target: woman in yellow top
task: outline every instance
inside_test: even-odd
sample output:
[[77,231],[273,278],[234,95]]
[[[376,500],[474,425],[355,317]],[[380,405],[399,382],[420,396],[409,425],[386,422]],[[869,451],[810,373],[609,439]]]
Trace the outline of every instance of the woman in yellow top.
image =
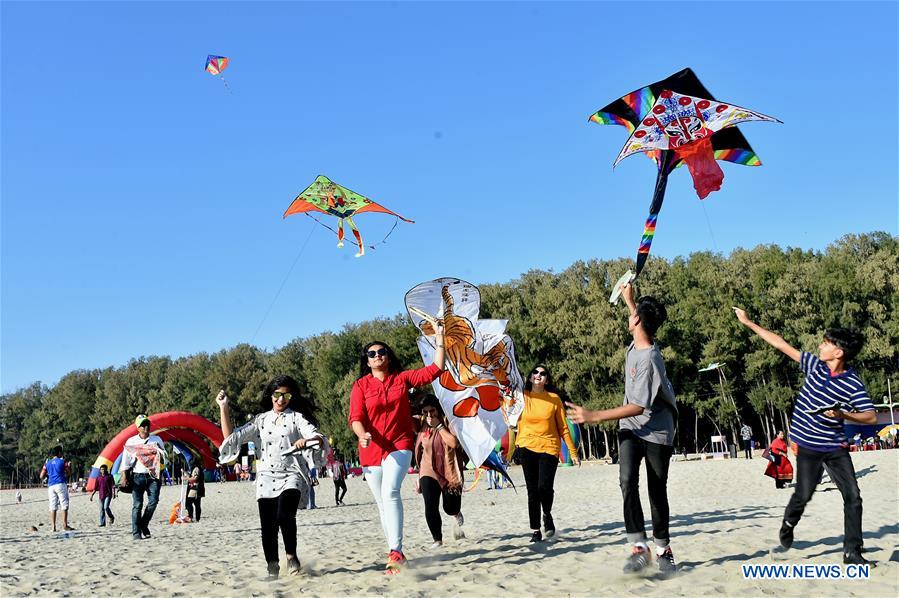
[[525,385],[525,406],[518,423],[516,444],[527,487],[530,529],[534,530],[530,542],[537,542],[543,539],[540,529],[540,513],[542,508],[544,529],[547,538],[553,537],[555,530],[551,510],[554,494],[553,485],[563,438],[566,443],[573,462],[579,465],[578,453],[570,435],[565,419],[565,410],[559,395],[549,390],[552,386],[549,372],[545,365],[539,363],[531,372]]

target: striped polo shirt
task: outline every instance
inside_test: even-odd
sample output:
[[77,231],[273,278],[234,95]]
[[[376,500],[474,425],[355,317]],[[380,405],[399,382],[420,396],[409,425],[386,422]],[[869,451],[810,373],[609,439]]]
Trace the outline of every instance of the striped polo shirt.
[[874,407],[863,383],[856,373],[851,368],[833,377],[827,365],[811,353],[801,352],[800,365],[806,376],[795,405],[791,422],[790,438],[800,447],[820,452],[828,452],[845,447],[848,443],[844,430],[844,420],[825,417],[821,412],[826,408],[837,408],[845,412],[854,411],[873,411]]

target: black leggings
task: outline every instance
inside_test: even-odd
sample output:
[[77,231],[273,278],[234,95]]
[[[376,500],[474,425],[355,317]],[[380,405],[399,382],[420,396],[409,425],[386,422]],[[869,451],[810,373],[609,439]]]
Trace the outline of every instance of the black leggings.
[[347,491],[346,481],[342,479],[338,480],[334,479],[335,493],[335,503],[340,504]]
[[439,483],[432,477],[420,477],[419,484],[425,505],[425,514],[427,523],[432,536],[435,541],[442,541],[442,521],[439,509],[440,498],[443,497],[443,510],[447,515],[454,516],[461,511],[461,494],[451,494],[441,488]]
[[541,508],[544,515],[550,516],[554,497],[554,479],[559,463],[559,458],[554,455],[532,451],[521,446],[518,450],[527,488],[529,521],[531,530],[540,530],[540,518]]
[[[186,501],[186,506],[187,512],[190,518],[194,521],[200,521],[201,515],[201,497],[192,498],[188,497]],[[195,510],[196,516],[193,515]]]
[[261,498],[257,500],[261,526],[262,544],[266,562],[271,563],[279,561],[278,550],[278,531],[280,527],[286,554],[295,556],[297,540],[296,515],[301,495],[300,491],[296,489],[284,490],[277,498]]

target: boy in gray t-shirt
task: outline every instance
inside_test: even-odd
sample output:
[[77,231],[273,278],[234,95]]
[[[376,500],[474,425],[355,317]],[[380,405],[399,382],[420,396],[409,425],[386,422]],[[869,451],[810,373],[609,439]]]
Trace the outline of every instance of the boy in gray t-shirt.
[[622,406],[614,409],[591,411],[568,402],[568,416],[575,424],[619,420],[619,474],[623,497],[625,525],[629,542],[633,543],[632,553],[624,567],[624,572],[637,572],[650,565],[651,555],[647,542],[643,512],[639,494],[639,468],[641,460],[645,460],[657,560],[660,571],[672,574],[676,569],[669,536],[669,509],[667,495],[667,474],[672,453],[677,413],[675,394],[666,374],[664,361],[654,339],[656,332],[667,317],[665,307],[653,297],[642,297],[635,301],[633,287],[628,284],[623,286],[622,296],[629,309],[628,329],[634,339],[627,351],[625,370],[625,396]]
[[673,445],[675,430],[676,402],[673,388],[666,375],[665,365],[657,345],[653,344],[646,348],[636,348],[636,342],[632,342],[627,351],[625,367],[625,394],[623,405],[636,405],[642,407],[642,411],[637,415],[620,419],[619,426],[621,430],[630,430],[639,438],[652,443],[669,446]]

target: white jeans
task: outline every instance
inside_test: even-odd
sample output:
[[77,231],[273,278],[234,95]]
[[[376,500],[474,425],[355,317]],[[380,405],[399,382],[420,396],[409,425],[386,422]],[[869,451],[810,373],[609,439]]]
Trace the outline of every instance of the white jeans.
[[411,449],[391,452],[382,462],[380,466],[363,467],[363,471],[379,510],[381,523],[390,550],[396,550],[402,552],[403,534],[403,507],[400,492],[401,486],[411,464],[412,454]]

